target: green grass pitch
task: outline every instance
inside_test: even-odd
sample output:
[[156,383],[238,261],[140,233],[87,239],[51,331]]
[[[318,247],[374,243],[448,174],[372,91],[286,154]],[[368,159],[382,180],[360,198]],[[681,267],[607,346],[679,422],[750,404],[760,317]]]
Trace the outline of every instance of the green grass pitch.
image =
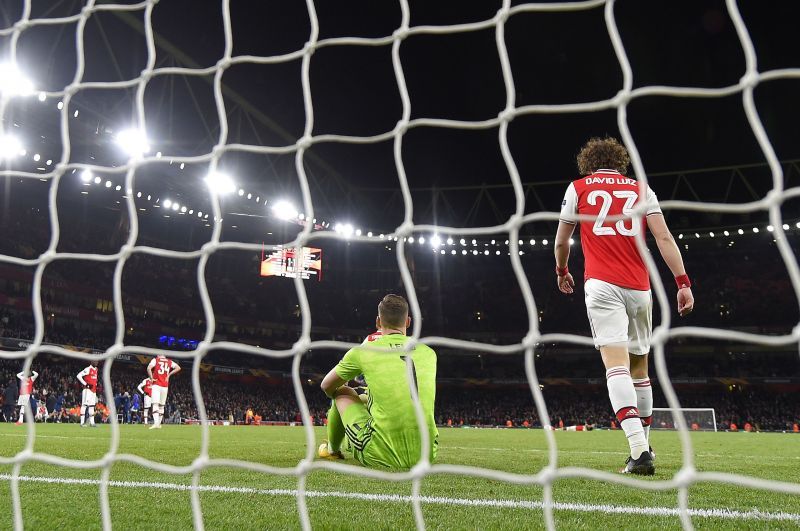
[[[537,529],[545,527],[541,509],[542,489],[465,476],[438,474],[424,479],[422,496],[437,497],[422,503],[428,529]],[[206,529],[296,529],[300,526],[295,498],[290,491],[297,488],[297,478],[215,466],[203,471],[201,499]],[[556,526],[566,529],[680,529],[675,491],[645,491],[587,479],[563,479],[554,484],[555,501],[566,505],[555,510]],[[413,529],[410,482],[385,482],[326,471],[314,471],[309,475],[306,488],[317,494],[307,499],[312,526],[321,529]],[[83,470],[31,461],[21,467],[20,493],[26,529],[101,529],[99,495],[100,470]],[[190,493],[179,486],[191,485],[191,476],[157,472],[131,463],[116,463],[111,472],[110,502],[113,525],[119,529],[187,529],[192,527]],[[693,433],[692,437],[698,470],[730,472],[792,482],[800,479],[800,437],[790,434],[734,433]],[[505,430],[441,429],[439,463],[462,464],[518,473],[534,474],[547,463],[545,436],[541,430]],[[690,488],[689,500],[691,509],[724,509],[748,514],[732,517],[693,515],[693,524],[700,529],[783,529],[800,527],[800,497],[716,483],[700,483]],[[211,427],[210,457],[231,458],[292,468],[305,454],[304,430],[300,427]],[[170,426],[150,431],[138,425],[120,427],[120,451],[171,465],[189,466],[200,451],[200,428],[195,426]],[[622,432],[555,432],[559,450],[559,466],[578,466],[613,472],[623,464],[626,444]],[[110,426],[86,429],[71,425],[36,425],[35,451],[73,459],[98,459],[110,448]],[[657,454],[655,479],[668,479],[680,468],[681,457],[678,436],[673,432],[655,432],[651,438]],[[1,465],[0,474],[0,530],[13,527],[10,481],[11,465]],[[26,428],[3,424],[0,428],[0,456],[9,458],[24,448]],[[316,428],[317,443],[326,435],[322,428]],[[631,515],[621,508],[645,508]],[[369,494],[385,495],[378,499],[366,499]],[[755,510],[768,514],[758,518],[751,512]],[[463,500],[481,500],[476,507]],[[500,505],[507,500],[522,502]]]

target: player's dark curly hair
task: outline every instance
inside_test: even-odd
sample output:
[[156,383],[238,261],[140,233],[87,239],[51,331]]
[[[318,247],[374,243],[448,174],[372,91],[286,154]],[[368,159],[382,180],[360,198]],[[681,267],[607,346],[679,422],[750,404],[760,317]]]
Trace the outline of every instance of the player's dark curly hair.
[[590,175],[600,169],[612,169],[626,175],[630,161],[630,157],[625,147],[616,139],[612,137],[594,137],[589,139],[581,149],[577,156],[577,164],[581,175]]
[[395,327],[400,328],[405,326],[409,311],[409,307],[407,302],[404,297],[394,294],[388,294],[380,302],[378,308],[378,314],[381,320],[382,325],[388,327]]

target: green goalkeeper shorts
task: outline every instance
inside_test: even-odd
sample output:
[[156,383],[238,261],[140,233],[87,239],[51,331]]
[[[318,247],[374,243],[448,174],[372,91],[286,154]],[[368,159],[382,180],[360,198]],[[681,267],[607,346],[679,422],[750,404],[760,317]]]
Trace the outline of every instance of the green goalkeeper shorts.
[[373,419],[367,407],[362,403],[354,403],[347,407],[342,415],[342,419],[349,444],[355,458],[363,465],[369,467],[399,467],[395,453],[391,450],[387,442],[373,427]]

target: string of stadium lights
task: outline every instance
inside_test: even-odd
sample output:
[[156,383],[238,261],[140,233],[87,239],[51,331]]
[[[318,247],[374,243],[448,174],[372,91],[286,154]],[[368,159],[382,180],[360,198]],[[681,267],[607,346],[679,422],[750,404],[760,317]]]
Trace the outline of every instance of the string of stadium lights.
[[[449,236],[444,242],[436,233],[426,237],[422,235],[403,238],[404,242],[411,244],[430,245],[432,252],[447,255],[447,247],[462,247],[460,255],[502,255],[501,250],[495,249],[493,254],[488,247],[496,248],[509,245],[509,241],[471,239],[468,245],[466,238],[455,239]],[[0,93],[4,98],[18,96],[24,97],[36,94],[33,83],[13,65],[4,62],[0,67]],[[137,129],[123,129],[114,135],[116,144],[133,159],[141,158],[152,149],[145,132]],[[162,208],[180,215],[195,216],[209,227],[209,215],[171,198],[161,199],[160,194],[136,191],[136,199],[147,199],[153,208]],[[238,187],[230,176],[220,171],[207,176],[204,180],[211,191],[219,195],[235,194],[261,205],[262,197]],[[678,233],[677,237],[688,250],[688,241],[692,235],[697,239],[721,237],[742,236],[750,232],[757,234],[762,230],[758,225],[738,228],[729,227],[719,232],[698,232]],[[278,200],[273,204],[264,199],[263,205],[271,209],[273,217],[302,225],[309,221],[303,213],[298,211],[288,200]],[[27,151],[17,136],[0,131],[0,161],[29,156]],[[95,174],[87,168],[79,176],[84,186],[99,186],[121,192],[122,186]],[[346,238],[363,236],[363,231],[349,223],[335,223],[332,230]],[[397,242],[399,238],[367,230],[366,238]],[[550,240],[533,238],[527,241],[531,248],[546,248]],[[315,218],[310,220],[318,230],[331,229],[331,221],[319,221]],[[50,157],[37,170],[44,171],[54,163]],[[47,101],[47,94],[39,91],[36,99],[43,104]],[[30,156],[33,162],[43,161],[40,152]],[[134,191],[128,188],[120,198],[124,199]],[[765,230],[771,234],[776,229],[771,225],[766,225]],[[792,227],[786,223],[779,228],[788,232]],[[57,101],[56,108],[60,111],[64,106],[63,101]],[[77,120],[81,113],[76,109],[72,117]],[[459,254],[456,248],[451,248],[449,255]],[[218,223],[224,221],[215,217],[211,221]],[[162,151],[157,151],[156,158],[162,158]],[[186,167],[183,161],[179,166],[180,171]],[[520,246],[526,245],[524,240],[518,240]],[[800,230],[800,220],[794,226]],[[526,254],[524,250],[519,250],[520,255]],[[570,239],[570,246],[576,242]],[[89,194],[84,189],[81,194]],[[484,247],[482,251],[475,247]],[[15,128],[20,126],[13,122]],[[471,245],[472,249],[465,249]]]

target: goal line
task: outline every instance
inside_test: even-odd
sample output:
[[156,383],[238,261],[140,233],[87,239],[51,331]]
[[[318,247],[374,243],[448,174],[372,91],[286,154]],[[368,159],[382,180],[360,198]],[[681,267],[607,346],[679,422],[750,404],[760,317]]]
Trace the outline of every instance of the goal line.
[[[296,497],[299,493],[294,489],[260,489],[249,487],[243,487],[212,485],[193,485],[174,483],[108,480],[107,485],[117,488],[143,488],[173,491],[185,491],[261,495],[265,496]],[[613,514],[628,514],[640,516],[667,517],[680,517],[680,511],[676,508],[656,506],[645,507],[604,504],[594,504],[555,502],[552,507],[555,511]],[[434,496],[418,496],[419,501],[424,504],[470,507],[486,507],[500,509],[513,509],[540,510],[544,509],[544,503],[539,501],[507,499],[457,498]],[[726,508],[708,508],[704,509],[689,509],[690,517],[715,518],[730,520],[750,520],[800,523],[800,514],[787,512],[764,512],[756,510],[743,511]],[[333,498],[390,503],[411,503],[414,497],[408,495],[367,493],[338,491],[315,491],[311,490],[304,493],[307,498]],[[100,486],[101,480],[77,478],[67,478],[36,476],[18,476],[18,480],[22,482],[64,485]],[[8,474],[0,474],[0,480],[10,480],[12,476]]]

